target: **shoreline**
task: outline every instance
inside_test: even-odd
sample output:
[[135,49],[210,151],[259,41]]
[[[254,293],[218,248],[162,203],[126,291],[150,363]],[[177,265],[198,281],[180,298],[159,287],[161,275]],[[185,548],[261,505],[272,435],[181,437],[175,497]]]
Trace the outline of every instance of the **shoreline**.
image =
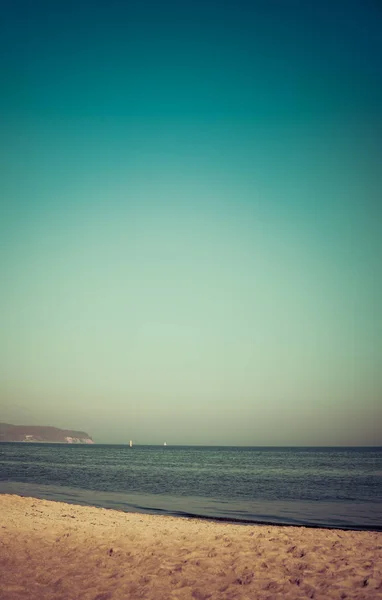
[[203,497],[179,497],[168,495],[157,495],[133,492],[132,493],[91,490],[76,487],[44,485],[7,481],[1,481],[0,486],[0,493],[67,503],[76,505],[103,508],[130,513],[148,514],[161,516],[165,515],[182,518],[192,518],[215,522],[245,525],[276,526],[351,531],[367,531],[382,532],[382,507],[373,502],[368,508],[365,504],[353,503],[344,503],[301,501],[253,501],[250,506],[239,502],[231,501],[227,504],[221,501]]
[[201,518],[134,513],[7,494],[0,494],[0,562],[3,574],[0,583],[0,598],[17,599],[80,598],[86,600],[101,600],[135,598],[186,600],[265,598],[313,598],[317,600],[355,598],[369,599],[382,598],[382,533],[377,531],[363,531],[284,525],[231,523]]

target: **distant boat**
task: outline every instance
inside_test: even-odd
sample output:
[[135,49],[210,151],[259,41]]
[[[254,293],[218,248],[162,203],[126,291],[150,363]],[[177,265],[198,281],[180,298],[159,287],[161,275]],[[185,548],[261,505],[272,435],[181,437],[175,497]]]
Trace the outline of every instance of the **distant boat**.
[[168,443],[164,442],[164,446],[167,446],[167,444]]
[[129,443],[130,448],[134,447],[133,446],[133,443],[131,439]]

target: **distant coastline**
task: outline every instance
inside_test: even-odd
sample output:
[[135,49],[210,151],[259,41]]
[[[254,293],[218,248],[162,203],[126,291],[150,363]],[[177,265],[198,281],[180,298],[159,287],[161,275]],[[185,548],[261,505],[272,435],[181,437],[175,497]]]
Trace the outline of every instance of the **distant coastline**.
[[49,426],[16,425],[5,423],[0,423],[0,442],[40,443],[53,443],[76,444],[94,444],[93,440],[87,432],[81,431],[62,429]]

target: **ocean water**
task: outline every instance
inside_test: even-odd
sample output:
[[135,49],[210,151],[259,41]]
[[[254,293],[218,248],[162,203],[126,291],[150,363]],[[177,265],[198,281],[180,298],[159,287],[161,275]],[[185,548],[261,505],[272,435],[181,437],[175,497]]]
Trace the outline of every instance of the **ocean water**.
[[35,497],[128,511],[208,518],[247,523],[260,523],[382,530],[382,448],[306,448],[178,447],[97,445],[92,446],[80,445],[0,443],[0,493],[14,493]]

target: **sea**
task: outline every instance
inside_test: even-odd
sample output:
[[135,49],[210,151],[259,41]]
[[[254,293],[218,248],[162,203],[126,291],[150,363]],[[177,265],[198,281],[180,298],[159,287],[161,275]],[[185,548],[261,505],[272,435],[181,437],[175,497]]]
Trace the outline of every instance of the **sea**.
[[320,448],[161,446],[90,445],[7,443],[0,443],[0,492],[132,512],[192,517],[248,524],[271,524],[365,530],[382,530],[382,447],[352,447]]

